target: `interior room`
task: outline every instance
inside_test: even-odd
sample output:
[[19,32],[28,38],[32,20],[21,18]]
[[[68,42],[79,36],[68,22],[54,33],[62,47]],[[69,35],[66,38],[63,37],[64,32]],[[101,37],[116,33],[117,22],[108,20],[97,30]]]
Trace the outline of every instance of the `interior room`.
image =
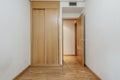
[[[24,79],[28,79],[51,80],[69,80],[74,79],[72,80],[87,79],[99,80],[89,69],[85,67],[85,63],[84,58],[85,58],[84,53],[84,13],[84,7],[61,7],[59,2],[32,2],[32,45],[31,64],[29,68],[26,68],[28,69],[14,80]],[[63,55],[60,59],[61,54],[60,53],[61,49],[60,45],[63,44],[62,47],[62,55]],[[62,20],[62,25],[61,27],[59,21],[60,20]],[[63,33],[62,40],[58,38],[62,35]],[[60,15],[62,14],[62,16],[59,20],[59,13]],[[62,12],[60,13],[59,12],[62,8]],[[60,31],[62,28],[62,33],[60,33]],[[78,73],[80,76],[77,77]],[[62,43],[59,42],[63,41],[62,42]],[[89,75],[91,76],[86,76]],[[47,7],[46,5],[47,3]]]
[[120,4],[120,0],[1,0],[0,3],[0,80],[120,80],[120,63],[119,65],[120,57]]

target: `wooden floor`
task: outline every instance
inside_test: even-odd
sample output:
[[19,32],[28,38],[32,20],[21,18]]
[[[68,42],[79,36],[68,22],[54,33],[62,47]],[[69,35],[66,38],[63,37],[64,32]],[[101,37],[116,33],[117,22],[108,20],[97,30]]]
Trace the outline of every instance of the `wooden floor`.
[[65,56],[64,61],[64,66],[60,67],[30,67],[24,74],[20,76],[17,80],[97,80],[93,74],[89,72],[90,71],[86,69],[88,68],[83,68],[76,59],[75,56]]

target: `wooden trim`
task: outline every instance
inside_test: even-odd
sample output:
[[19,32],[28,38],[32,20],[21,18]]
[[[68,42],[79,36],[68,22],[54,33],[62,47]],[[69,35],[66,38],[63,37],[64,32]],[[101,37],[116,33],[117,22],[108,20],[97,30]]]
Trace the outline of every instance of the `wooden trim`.
[[33,47],[31,46],[33,46],[32,43],[32,27],[33,25],[32,20],[33,22],[32,17],[33,17],[32,14],[33,16],[32,10],[32,6],[30,2],[30,25],[31,23],[30,28],[30,42],[31,40],[30,45],[31,51],[30,49],[31,53],[30,52],[31,56],[31,61],[30,59],[32,65],[32,58],[33,54],[32,56],[33,50],[32,51]]
[[64,34],[63,21],[65,19],[62,19],[62,63],[64,66]]
[[29,0],[32,1],[61,1],[59,0]]
[[64,56],[75,56],[75,54],[64,54]]
[[57,14],[58,20],[57,18],[58,22],[57,20],[58,28],[58,64],[60,64],[60,26],[59,22],[60,16],[60,3],[59,1],[59,6]]
[[33,67],[47,67],[45,66],[52,67],[59,67],[63,65],[59,64],[42,64],[44,65],[41,64],[39,65],[30,65]]
[[13,80],[18,80],[18,78],[26,72],[31,66],[30,65],[24,69],[21,73],[16,76]]
[[31,2],[31,5],[33,9],[36,8],[44,8],[42,9],[47,8],[60,8],[60,2],[58,1],[59,2],[54,1],[52,2]]
[[77,56],[77,23],[73,24],[75,25],[75,56]]
[[94,72],[86,65],[84,66],[95,76],[97,80],[103,80]]

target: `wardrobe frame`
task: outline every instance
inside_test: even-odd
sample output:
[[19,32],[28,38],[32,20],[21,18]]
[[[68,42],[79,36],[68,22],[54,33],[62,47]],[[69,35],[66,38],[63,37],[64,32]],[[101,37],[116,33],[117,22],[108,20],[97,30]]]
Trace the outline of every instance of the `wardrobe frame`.
[[[31,24],[30,31],[31,43],[30,47],[31,45],[30,49],[31,47],[31,67],[32,65],[32,59],[33,61],[32,56],[33,52],[32,54],[33,50],[33,46],[32,35],[33,34],[32,31],[33,25],[33,21],[32,16],[33,18],[33,11],[32,13],[33,9],[35,9],[40,10],[38,9],[42,10],[40,9],[50,8],[54,8],[58,9],[58,14],[59,12],[58,16],[59,14],[58,19],[59,21],[60,15],[60,1],[48,1],[50,2],[42,1],[31,1],[30,6],[30,20]],[[57,64],[52,64],[38,65],[41,66],[62,66],[60,63],[60,32],[59,34],[60,30],[60,25],[58,20],[58,59],[59,63]]]

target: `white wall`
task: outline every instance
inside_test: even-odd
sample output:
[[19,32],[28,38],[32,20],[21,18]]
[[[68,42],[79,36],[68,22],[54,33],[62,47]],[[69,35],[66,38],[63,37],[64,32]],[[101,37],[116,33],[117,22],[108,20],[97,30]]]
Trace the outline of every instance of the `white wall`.
[[63,28],[64,32],[63,30],[64,34],[64,55],[75,55],[75,25],[74,20],[65,20],[63,23]]
[[101,80],[120,80],[120,62],[119,64],[120,58],[120,8],[120,1],[118,0],[87,0],[86,3],[86,63],[95,73],[103,79]]
[[30,64],[30,4],[29,0],[1,0],[0,5],[0,80],[11,80],[17,75]]

